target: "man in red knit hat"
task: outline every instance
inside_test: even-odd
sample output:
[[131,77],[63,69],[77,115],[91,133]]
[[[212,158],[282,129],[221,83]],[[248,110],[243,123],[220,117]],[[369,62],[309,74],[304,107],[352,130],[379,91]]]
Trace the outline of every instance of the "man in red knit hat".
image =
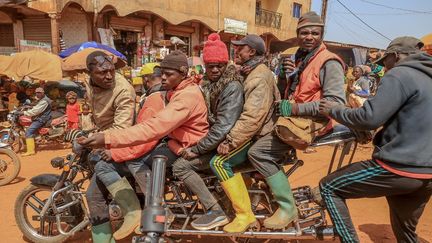
[[227,224],[228,220],[224,212],[204,183],[203,179],[195,172],[200,170],[209,169],[210,165],[209,163],[217,154],[216,150],[219,145],[224,139],[239,117],[243,109],[243,88],[241,83],[242,77],[237,73],[234,65],[228,65],[228,53],[226,45],[221,41],[218,34],[212,33],[208,38],[203,50],[203,58],[205,65],[208,82],[203,86],[203,90],[208,109],[208,119],[211,126],[206,136],[200,140],[197,144],[182,151],[182,157],[173,164],[173,171],[174,175],[184,182],[189,188],[200,200],[207,213],[193,221],[191,224],[194,228],[201,230],[207,230]]

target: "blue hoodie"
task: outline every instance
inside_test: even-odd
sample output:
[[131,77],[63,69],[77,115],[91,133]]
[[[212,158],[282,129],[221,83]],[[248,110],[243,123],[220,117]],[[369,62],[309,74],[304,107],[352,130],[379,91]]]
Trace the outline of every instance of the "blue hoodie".
[[375,96],[367,100],[361,108],[351,109],[343,107],[336,107],[331,110],[330,116],[340,123],[353,128],[364,130],[371,130],[383,127],[376,135],[373,142],[375,147],[372,157],[382,161],[391,167],[406,172],[421,174],[432,174],[432,56],[425,53],[419,53],[407,57],[401,61],[393,68],[385,74],[380,83]]

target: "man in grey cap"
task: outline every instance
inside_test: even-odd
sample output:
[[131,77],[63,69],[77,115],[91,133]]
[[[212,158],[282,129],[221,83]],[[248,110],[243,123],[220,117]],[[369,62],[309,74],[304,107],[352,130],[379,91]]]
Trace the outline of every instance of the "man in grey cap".
[[295,60],[285,59],[283,65],[285,73],[279,79],[280,84],[285,82],[286,90],[281,92],[285,93],[284,99],[277,104],[276,112],[279,117],[276,124],[274,133],[269,133],[259,139],[250,149],[248,153],[249,160],[253,165],[266,179],[279,205],[279,209],[270,217],[264,220],[264,227],[274,229],[283,229],[296,219],[298,214],[289,182],[280,165],[286,158],[291,149],[305,149],[315,136],[325,134],[333,130],[333,123],[319,114],[319,103],[322,99],[335,101],[341,104],[345,104],[343,61],[336,55],[330,52],[322,42],[324,25],[320,17],[314,11],[304,14],[299,20],[297,28],[297,37],[299,48],[295,56]]
[[240,173],[233,173],[233,167],[241,163],[247,159],[247,152],[253,141],[260,137],[270,133],[274,124],[273,115],[273,103],[280,98],[273,75],[269,68],[263,64],[265,51],[265,44],[262,38],[256,35],[248,35],[238,41],[232,41],[236,48],[235,53],[235,63],[241,66],[240,73],[244,78],[243,84],[244,96],[244,102],[243,109],[238,119],[227,135],[224,141],[220,143],[217,149],[218,154],[211,160],[210,165],[213,171],[221,182],[223,188],[230,199],[235,210],[236,216],[234,220],[223,228],[224,231],[230,233],[241,233],[245,231],[250,227],[256,225],[256,220],[251,208],[251,202],[247,191],[246,186]]
[[327,101],[321,102],[320,107],[321,114],[330,116],[341,124],[358,129],[369,130],[383,128],[375,135],[374,142],[375,149],[372,155],[372,159],[351,164],[323,178],[320,183],[321,193],[333,222],[342,242],[359,242],[354,226],[350,218],[348,209],[346,205],[346,199],[367,197],[372,198],[385,196],[389,204],[391,225],[396,236],[397,242],[419,242],[415,232],[417,223],[432,193],[432,129],[431,125],[432,117],[432,56],[419,50],[424,45],[421,41],[413,37],[398,37],[391,42],[382,58],[377,61],[380,65],[384,65],[387,70],[374,97],[366,101],[362,107],[356,109],[352,109]]

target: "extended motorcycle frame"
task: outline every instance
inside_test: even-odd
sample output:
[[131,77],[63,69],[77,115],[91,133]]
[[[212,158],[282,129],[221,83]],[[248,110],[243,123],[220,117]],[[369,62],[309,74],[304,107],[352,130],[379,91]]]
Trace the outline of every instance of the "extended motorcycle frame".
[[[256,238],[269,240],[274,239],[284,240],[295,239],[309,239],[313,238],[321,240],[335,239],[335,233],[332,227],[327,225],[325,213],[325,207],[322,203],[319,195],[319,191],[314,191],[308,186],[304,186],[293,189],[294,196],[299,213],[299,220],[295,221],[294,226],[280,231],[247,231],[240,235],[230,236],[231,241],[237,242],[238,238]],[[229,236],[218,228],[211,230],[196,230],[187,228],[191,219],[201,216],[205,211],[198,212],[199,201],[192,198],[192,194],[189,190],[182,182],[176,181],[170,181],[168,184],[169,191],[174,195],[174,200],[166,200],[157,207],[165,207],[165,233],[142,229],[142,232],[148,235],[133,238],[133,243],[144,242],[154,242],[163,236],[177,236],[184,235],[200,237],[203,236],[220,236],[224,237]],[[339,169],[342,165],[346,156],[349,155],[351,148],[354,144],[354,148],[348,161],[348,165],[352,163],[357,144],[356,140],[352,133],[342,132],[337,132],[316,141],[310,146],[315,147],[329,145],[333,145],[334,149],[327,173],[331,173],[333,169],[338,149],[342,148],[338,163],[335,169]],[[267,216],[273,214],[273,210],[271,198],[271,193],[268,189],[264,190],[259,187],[260,183],[264,182],[264,178],[260,177],[256,172],[243,172],[243,175],[251,175],[253,182],[250,189],[248,190],[251,197],[252,208],[257,219],[263,219]],[[218,192],[224,192],[215,176],[203,177],[205,183],[209,189]],[[178,208],[183,213],[173,213],[177,219],[184,219],[180,229],[175,228],[171,228],[173,221],[168,219],[169,212]],[[264,214],[258,214],[255,210],[263,197],[268,206],[268,212]],[[285,173],[288,177],[298,168],[303,165],[303,161],[299,160],[295,157],[293,166]],[[143,213],[142,224],[148,225],[154,223],[161,223],[150,220]],[[164,181],[160,181],[162,187],[165,183]],[[160,171],[154,171],[155,173],[160,174]]]

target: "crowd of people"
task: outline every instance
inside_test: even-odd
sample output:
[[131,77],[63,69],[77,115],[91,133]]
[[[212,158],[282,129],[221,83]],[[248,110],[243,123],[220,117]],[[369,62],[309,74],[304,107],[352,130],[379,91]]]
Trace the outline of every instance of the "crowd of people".
[[[196,195],[207,213],[190,223],[197,230],[207,230],[222,226],[225,233],[240,234],[257,224],[247,189],[241,174],[234,172],[234,167],[249,162],[265,179],[279,206],[275,213],[263,221],[266,229],[283,229],[299,217],[290,185],[281,165],[292,149],[304,150],[318,137],[340,129],[351,129],[365,131],[380,129],[373,141],[375,148],[371,159],[346,166],[322,179],[320,183],[321,194],[326,204],[337,233],[342,242],[359,242],[345,199],[368,197],[386,197],[389,204],[393,230],[399,242],[418,242],[415,229],[422,212],[432,193],[432,154],[429,149],[432,145],[432,131],[430,127],[432,98],[432,56],[421,51],[422,42],[414,37],[399,37],[392,41],[383,55],[371,65],[356,66],[350,71],[340,57],[328,50],[323,42],[324,23],[316,13],[308,12],[299,19],[297,33],[299,48],[293,57],[284,58],[276,65],[281,73],[275,74],[265,63],[265,44],[262,38],[252,34],[232,43],[235,47],[235,63],[229,62],[228,49],[216,33],[210,34],[202,52],[206,76],[189,75],[187,56],[179,51],[172,51],[144,80],[146,91],[139,98],[129,82],[115,71],[113,59],[104,52],[95,51],[86,58],[89,81],[86,85],[87,103],[80,108],[75,93],[66,94],[67,102],[68,127],[75,129],[93,123],[99,131],[77,141],[82,145],[93,149],[100,157],[86,194],[92,226],[93,242],[112,242],[126,237],[140,227],[141,208],[134,190],[125,177],[134,176],[144,194],[146,190],[145,178],[151,170],[153,155],[166,155],[168,169]],[[232,221],[205,185],[198,172],[210,168],[219,180],[235,211],[235,216]],[[46,121],[51,105],[40,87],[36,91],[38,103],[23,115],[35,116],[33,129]],[[113,233],[111,228],[107,201],[109,193],[124,211],[124,223]],[[345,89],[346,72],[352,72],[352,78]],[[382,77],[382,66],[388,71]],[[90,106],[92,115],[89,119]]]

